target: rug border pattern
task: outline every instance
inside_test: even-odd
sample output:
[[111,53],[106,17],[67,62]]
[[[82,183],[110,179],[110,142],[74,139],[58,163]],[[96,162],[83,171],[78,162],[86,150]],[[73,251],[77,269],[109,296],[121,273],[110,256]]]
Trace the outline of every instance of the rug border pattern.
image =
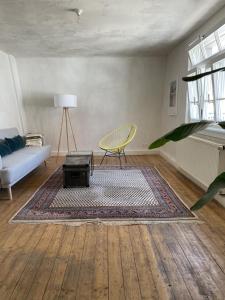
[[[156,167],[147,167],[127,166],[123,168],[127,170],[137,169],[142,171],[142,173],[156,196],[160,205],[150,209],[142,206],[110,207],[79,207],[67,208],[63,207],[55,208],[56,207],[50,208],[52,201],[62,184],[61,167],[57,168],[30,198],[11,219],[10,222],[14,223],[23,222],[58,222],[89,221],[100,220],[105,221],[113,220],[122,221],[133,219],[131,220],[144,221],[170,220],[172,221],[180,219],[193,220],[197,219],[197,216],[189,210],[187,206],[168,183],[162,176]],[[96,168],[100,170],[109,170],[118,169],[118,166],[103,166]]]

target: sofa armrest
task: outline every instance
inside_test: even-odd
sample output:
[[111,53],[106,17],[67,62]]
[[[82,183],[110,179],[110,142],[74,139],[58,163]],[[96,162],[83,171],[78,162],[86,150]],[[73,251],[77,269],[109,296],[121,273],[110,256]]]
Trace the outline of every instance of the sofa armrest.
[[3,166],[2,161],[2,157],[0,155],[0,170],[1,170]]

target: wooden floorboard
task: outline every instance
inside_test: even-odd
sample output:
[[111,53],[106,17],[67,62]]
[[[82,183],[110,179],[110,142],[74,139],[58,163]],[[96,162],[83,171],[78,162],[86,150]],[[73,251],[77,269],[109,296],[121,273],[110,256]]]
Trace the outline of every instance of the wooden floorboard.
[[96,245],[96,225],[87,225],[86,237],[85,240],[83,252],[82,261],[80,268],[80,272],[78,282],[76,294],[76,299],[92,299],[93,297],[94,276],[95,270]]
[[124,285],[125,291],[125,298],[128,299],[141,299],[141,296],[140,283],[138,279],[137,269],[136,266],[132,249],[132,246],[130,238],[128,226],[120,226],[118,228],[120,244],[120,251],[122,268]]
[[95,265],[94,278],[92,299],[94,299],[105,300],[109,298],[108,291],[109,293],[108,284],[108,231],[108,227],[103,225],[99,225],[96,230],[96,244]]
[[[169,299],[225,299],[225,209],[214,201],[201,210],[197,214],[204,223],[200,224],[188,223],[120,226],[87,224],[77,227],[65,225],[43,224],[8,224],[9,220],[56,169],[62,163],[61,159],[57,164],[55,158],[50,158],[46,167],[41,166],[13,187],[14,201],[0,200],[0,299],[36,300],[43,299],[97,299],[101,300],[158,299],[164,300]],[[156,166],[162,175],[189,207],[203,194],[202,190],[181,174],[166,161],[157,155],[149,156],[128,156],[128,164],[140,166]],[[118,163],[116,159],[107,158],[106,163],[114,165]],[[94,162],[99,163],[100,158],[96,157]]]
[[120,300],[126,299],[125,298],[124,283],[122,267],[121,258],[120,247],[118,229],[116,226],[109,226],[108,229],[108,280],[109,296],[109,300],[117,299]]
[[140,232],[138,226],[129,226],[129,231],[131,243],[133,249],[133,253],[138,279],[142,299],[159,299],[159,294],[156,287],[153,276],[151,268],[151,264],[149,264],[148,257],[147,258],[146,252],[142,243]]

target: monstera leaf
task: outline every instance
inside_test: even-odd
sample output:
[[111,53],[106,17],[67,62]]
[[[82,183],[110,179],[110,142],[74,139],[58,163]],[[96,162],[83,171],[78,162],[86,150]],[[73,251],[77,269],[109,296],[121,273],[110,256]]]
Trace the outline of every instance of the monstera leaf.
[[184,82],[185,81],[186,82],[195,81],[204,77],[220,71],[225,71],[225,67],[223,67],[221,68],[215,69],[210,71],[204,72],[196,75],[184,77],[182,78]]
[[192,211],[197,210],[204,206],[206,204],[211,201],[218,192],[220,190],[223,188],[225,188],[225,172],[223,172],[211,183],[207,191],[191,208]]
[[[206,128],[208,125],[214,123],[210,121],[201,121],[199,122],[190,123],[186,124],[183,124],[175,129],[171,131],[155,141],[151,144],[150,143],[149,149],[154,149],[160,147],[164,145],[170,141],[177,142],[175,141],[179,141],[193,134]],[[225,127],[225,122],[224,125]]]
[[223,129],[225,129],[225,121],[221,122],[218,122],[218,125]]

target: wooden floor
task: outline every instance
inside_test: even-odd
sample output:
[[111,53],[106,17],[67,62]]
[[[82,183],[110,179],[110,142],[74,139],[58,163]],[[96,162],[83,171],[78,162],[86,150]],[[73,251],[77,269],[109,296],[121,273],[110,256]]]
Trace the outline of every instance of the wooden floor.
[[[225,209],[216,203],[212,203],[197,213],[204,224],[165,224],[120,226],[86,225],[78,227],[63,225],[55,225],[7,224],[10,217],[24,204],[40,185],[53,171],[56,167],[55,159],[50,159],[46,169],[43,165],[16,185],[13,189],[14,201],[0,201],[0,300],[13,299],[25,300],[30,299],[108,299],[112,300],[133,299],[225,299]],[[175,190],[189,206],[202,194],[201,190],[179,173],[163,159],[158,156],[131,156],[127,158],[129,164],[138,165],[156,165],[163,175]],[[108,163],[114,163],[113,159],[108,158]]]

